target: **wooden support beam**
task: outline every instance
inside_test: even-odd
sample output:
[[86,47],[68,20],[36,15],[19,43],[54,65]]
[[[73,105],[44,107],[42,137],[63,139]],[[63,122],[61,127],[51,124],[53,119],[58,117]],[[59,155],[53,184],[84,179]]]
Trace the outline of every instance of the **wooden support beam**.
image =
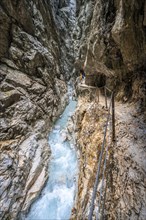
[[113,91],[112,98],[112,141],[115,141],[115,100],[114,93]]
[[108,108],[107,103],[107,91],[106,87],[104,87],[105,99],[105,108],[107,109]]

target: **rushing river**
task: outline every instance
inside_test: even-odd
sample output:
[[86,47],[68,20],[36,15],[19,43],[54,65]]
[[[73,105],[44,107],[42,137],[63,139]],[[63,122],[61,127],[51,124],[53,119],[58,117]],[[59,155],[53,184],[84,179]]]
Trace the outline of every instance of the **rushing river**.
[[49,172],[49,178],[47,183],[42,193],[38,199],[32,206],[26,220],[66,220],[70,218],[71,212],[74,202],[75,195],[77,184],[76,186],[77,178],[77,157],[73,143],[68,141],[64,141],[64,129],[66,128],[68,120],[74,111],[76,106],[76,102],[70,99],[69,105],[66,108],[62,115],[59,119],[55,124],[54,128],[51,132],[49,136],[49,143],[51,148],[52,154],[48,172]]

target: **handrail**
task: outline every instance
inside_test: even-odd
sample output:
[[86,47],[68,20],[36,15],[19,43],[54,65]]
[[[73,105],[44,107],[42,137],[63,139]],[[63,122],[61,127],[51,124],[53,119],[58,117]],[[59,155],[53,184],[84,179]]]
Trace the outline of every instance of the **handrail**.
[[88,220],[92,220],[92,217],[94,209],[94,201],[96,197],[97,189],[97,187],[99,183],[99,177],[101,165],[103,155],[104,151],[105,144],[106,140],[106,136],[108,124],[110,116],[110,111],[111,107],[114,94],[113,91],[111,95],[110,104],[108,110],[108,114],[105,128],[103,141],[101,150],[100,155],[98,166],[96,177],[95,183],[92,196],[91,205],[90,211],[89,214]]
[[[104,185],[104,179],[106,167],[107,162],[107,158],[109,146],[109,143],[106,150],[106,152],[104,162],[103,170],[102,177],[102,183],[100,191],[99,205],[99,213],[100,211],[100,205],[103,191]],[[98,220],[98,212],[96,215],[96,220]],[[110,139],[110,134],[109,136],[109,141]]]
[[112,92],[112,90],[105,86],[105,90],[106,89],[110,92]]
[[[92,220],[93,213],[94,209],[94,202],[96,197],[98,184],[99,184],[99,179],[101,167],[106,141],[106,136],[107,132],[108,124],[110,117],[110,111],[112,106],[112,137],[111,139],[114,143],[115,139],[115,106],[114,95],[114,91],[112,91],[108,88],[105,86],[104,85],[105,93],[105,101],[106,109],[108,107],[108,113],[107,118],[104,134],[104,136],[101,149],[99,160],[97,168],[96,178],[93,190],[91,201],[91,205],[89,214],[88,219],[88,220]],[[106,168],[107,162],[107,156],[109,145],[106,150],[105,158],[103,162],[104,167],[103,168],[102,181],[102,185],[100,190],[99,207],[100,209],[101,198],[102,200],[102,195],[101,195],[103,190],[104,184],[104,176]],[[107,95],[106,90],[110,91],[111,93],[110,102],[109,107],[107,106]],[[106,198],[106,189],[105,190],[104,197],[104,201],[102,207],[102,217],[104,213],[105,200]],[[98,213],[96,213],[96,220],[98,220]],[[107,180],[106,182],[106,187],[107,189]],[[110,139],[110,136],[109,137]]]

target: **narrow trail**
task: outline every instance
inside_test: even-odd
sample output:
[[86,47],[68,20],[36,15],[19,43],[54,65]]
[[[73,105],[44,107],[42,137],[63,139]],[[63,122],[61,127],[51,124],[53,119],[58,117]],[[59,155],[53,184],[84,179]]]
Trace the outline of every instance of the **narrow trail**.
[[[136,112],[136,108],[133,103],[127,103],[117,102],[115,99],[115,110],[116,122],[117,140],[117,144],[121,139],[121,138],[127,142],[129,142],[131,139],[131,144],[135,144],[135,149],[134,151],[136,151],[138,157],[138,154],[140,154],[139,157],[145,159],[142,157],[146,156],[145,153],[143,154],[145,147],[144,145],[142,152],[139,149],[142,143],[144,144],[146,140],[146,124],[143,119],[142,115],[141,115]],[[103,106],[105,106],[105,98],[101,93],[99,96],[99,104]],[[94,89],[97,87],[88,86],[84,84],[80,84],[79,86],[86,89]],[[146,169],[146,163],[144,159],[143,161],[143,167],[145,171]],[[110,100],[108,97],[107,99],[108,107],[109,105]],[[122,137],[120,137],[120,133],[121,134],[123,133]],[[141,161],[136,161],[139,162]]]
[[[146,124],[144,121],[143,116],[137,113],[134,104],[130,103],[122,103],[115,101],[116,130],[116,140],[115,145],[113,150],[114,152],[114,164],[115,168],[112,172],[113,176],[113,184],[115,192],[113,197],[114,201],[119,201],[115,203],[115,209],[119,208],[121,210],[127,210],[127,206],[132,215],[134,220],[134,216],[142,216],[138,219],[146,219],[146,192],[145,188],[146,184],[145,179],[146,181],[146,159],[145,161],[146,155]],[[105,100],[104,96],[100,95],[99,104],[103,106],[105,105]],[[124,220],[126,215],[120,218]],[[108,102],[109,105],[109,99]]]
[[[134,112],[133,106],[129,104],[125,103],[122,103],[115,101],[116,118],[118,119],[122,119],[124,121],[130,120],[133,116]],[[99,104],[104,105],[105,103],[105,98],[104,96],[100,94],[99,100]],[[109,100],[107,97],[108,104],[109,106]]]
[[[113,161],[112,178],[113,190],[112,195],[110,195],[112,206],[110,208],[111,215],[116,213],[117,216],[120,216],[119,219],[128,219],[129,213],[130,213],[132,219],[137,219],[146,220],[146,192],[145,188],[146,184],[145,180],[146,180],[146,124],[144,120],[144,115],[137,112],[137,109],[134,103],[123,103],[115,101],[115,109],[116,123],[115,127],[116,135],[116,140],[113,149]],[[87,91],[89,91],[89,97],[91,96],[92,101],[96,100],[97,105],[100,105],[101,107],[105,106],[105,97],[100,94],[99,97],[99,104],[97,101],[98,94],[96,92],[96,87],[87,86],[83,83],[79,85],[79,89],[83,94]],[[107,101],[109,106],[110,101],[108,97]]]
[[[123,146],[127,146],[127,149],[125,153],[133,158],[133,159],[142,169],[146,171],[146,160],[145,162],[146,155],[145,150],[146,132],[146,126],[141,116],[137,114],[136,113],[135,109],[133,104],[126,103],[122,103],[115,101],[115,105],[116,125],[116,137],[117,135],[116,141],[117,147],[122,144]],[[99,101],[99,105],[100,104],[104,106],[105,104],[105,97],[102,95],[100,95]],[[108,105],[109,103],[109,98],[108,100]]]

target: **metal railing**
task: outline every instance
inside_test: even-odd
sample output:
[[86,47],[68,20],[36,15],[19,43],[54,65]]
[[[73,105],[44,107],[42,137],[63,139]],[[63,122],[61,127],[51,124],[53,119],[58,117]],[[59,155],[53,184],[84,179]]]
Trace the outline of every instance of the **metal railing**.
[[[107,184],[103,184],[106,178],[105,179],[105,174],[107,162],[107,157],[109,145],[108,145],[106,149],[106,141],[108,127],[109,125],[110,117],[111,115],[111,121],[112,131],[111,140],[114,141],[115,141],[115,105],[114,96],[114,92],[109,89],[106,87],[104,87],[105,97],[105,106],[108,110],[108,113],[105,127],[103,140],[99,158],[99,160],[97,168],[96,178],[94,186],[91,200],[91,204],[89,213],[88,220],[92,220],[94,210],[94,206],[95,200],[97,197],[97,188],[99,184],[101,172],[101,168],[102,162],[103,161],[103,165],[102,182],[100,192],[99,200],[98,205],[98,210],[96,214],[96,220],[103,219],[105,202],[106,196],[106,190]],[[107,97],[107,89],[110,93],[111,92],[110,102],[108,108]],[[102,207],[101,218],[99,218],[99,215],[101,203],[101,202],[103,198]],[[104,185],[105,185],[105,189],[104,196],[103,195],[102,196],[103,192]],[[111,114],[111,108],[112,110],[112,117]],[[104,159],[103,159],[103,155],[105,155]],[[105,154],[103,153],[105,152]],[[109,136],[110,138],[110,135]],[[106,153],[105,151],[106,150]]]

